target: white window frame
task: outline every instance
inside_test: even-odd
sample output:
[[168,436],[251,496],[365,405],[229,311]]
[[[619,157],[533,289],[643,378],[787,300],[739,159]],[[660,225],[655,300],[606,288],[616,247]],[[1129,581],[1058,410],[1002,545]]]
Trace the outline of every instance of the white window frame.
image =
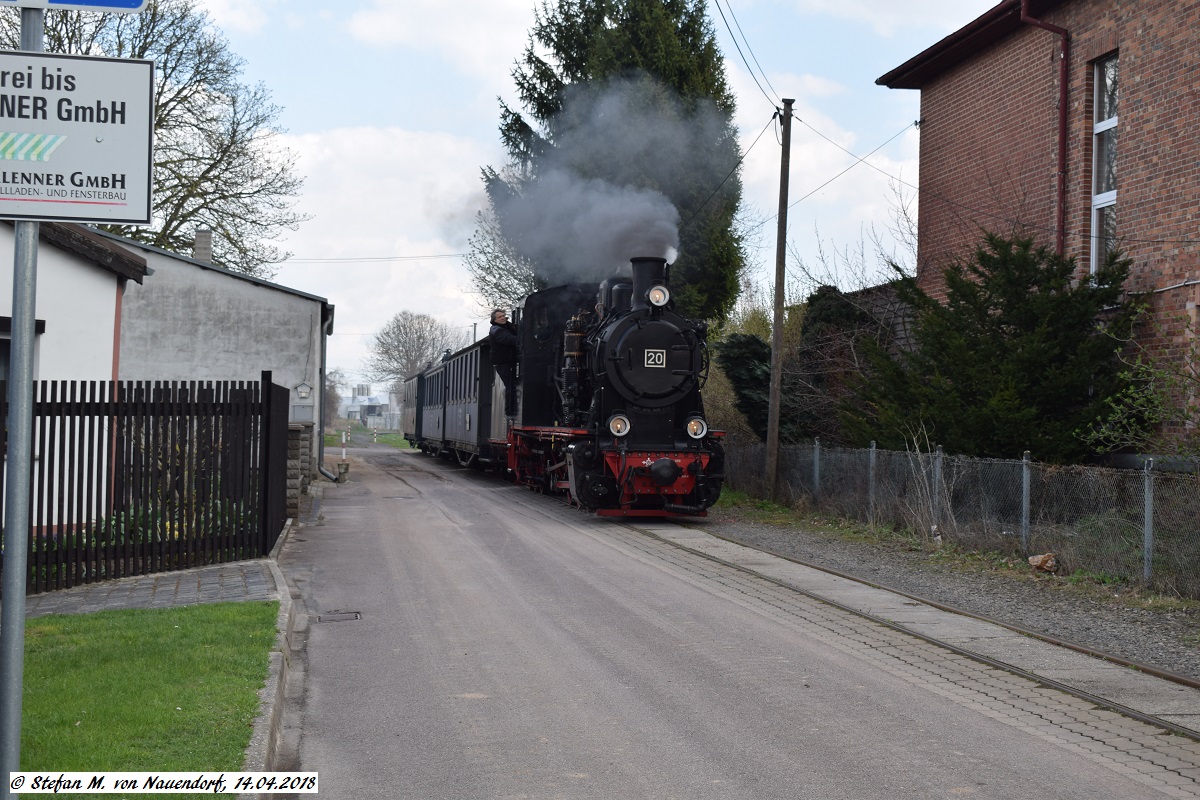
[[[1104,210],[1114,207],[1117,201],[1117,189],[1097,194],[1095,192],[1100,165],[1099,161],[1101,150],[1098,143],[1101,134],[1118,128],[1119,114],[1101,121],[1094,121],[1092,139],[1093,146],[1091,224],[1090,270],[1093,275],[1102,264],[1105,253],[1104,248],[1105,238],[1101,221],[1101,215]],[[1117,53],[1094,62],[1094,108],[1098,110],[1100,106],[1100,94],[1102,82],[1100,75],[1102,64],[1119,58]]]

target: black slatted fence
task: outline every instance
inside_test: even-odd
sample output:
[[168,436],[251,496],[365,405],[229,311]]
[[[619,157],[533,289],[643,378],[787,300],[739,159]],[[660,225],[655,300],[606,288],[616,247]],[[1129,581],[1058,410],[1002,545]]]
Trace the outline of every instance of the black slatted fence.
[[[34,387],[29,546],[28,594],[110,579],[260,557],[270,552],[285,524],[288,390],[272,383],[266,371],[261,382],[37,382]],[[8,419],[7,389],[0,383],[0,419]],[[6,498],[0,491],[0,521]],[[0,440],[7,451],[7,430]]]

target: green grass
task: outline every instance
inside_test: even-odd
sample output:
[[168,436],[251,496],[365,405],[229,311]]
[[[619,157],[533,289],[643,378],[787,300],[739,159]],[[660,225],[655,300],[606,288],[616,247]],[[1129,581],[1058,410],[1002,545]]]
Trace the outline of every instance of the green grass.
[[[378,443],[388,445],[400,449],[412,449],[403,435],[399,433],[390,432],[377,434]],[[325,448],[340,448],[342,444],[341,432],[324,434]],[[359,426],[356,432],[370,434],[370,431]],[[373,438],[367,438],[368,443],[376,440]],[[363,441],[360,435],[359,442]],[[356,446],[351,443],[347,446]]]
[[385,444],[396,448],[405,450],[412,449],[407,441],[401,433],[382,433],[377,435],[379,444]]
[[723,489],[715,508],[725,514],[745,521],[783,527],[802,527],[806,530],[835,535],[844,539],[899,546],[909,549],[919,548],[919,541],[910,531],[896,530],[892,528],[876,527],[839,517],[819,514],[807,510],[794,508],[773,501],[756,498],[737,490]]
[[277,601],[211,604],[167,609],[118,611],[36,618],[27,621],[22,724],[21,769],[27,771],[240,771],[258,708],[258,690],[264,685],[276,633]]

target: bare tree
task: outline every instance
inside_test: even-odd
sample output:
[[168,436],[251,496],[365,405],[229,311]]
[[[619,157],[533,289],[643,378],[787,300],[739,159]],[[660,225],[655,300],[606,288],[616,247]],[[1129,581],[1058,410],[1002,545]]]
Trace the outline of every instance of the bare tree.
[[[218,265],[256,276],[272,277],[271,265],[290,256],[271,244],[284,230],[294,230],[305,218],[293,209],[303,181],[295,172],[295,156],[279,144],[278,110],[262,84],[248,86],[241,81],[243,63],[195,0],[152,0],[143,12],[127,15],[69,11],[48,11],[45,18],[45,48],[47,52],[151,60],[155,62],[153,212],[152,226],[106,225],[105,229],[140,242],[183,254],[190,254],[197,228],[213,230],[213,258]],[[0,47],[12,49],[19,47],[20,19],[17,10],[4,9],[0,21]]]
[[364,371],[374,380],[383,381],[402,380],[420,371],[429,362],[437,359],[458,335],[455,329],[427,315],[401,310],[376,334],[369,346],[370,352]]
[[489,206],[487,210],[477,213],[477,227],[469,242],[469,250],[465,258],[472,281],[486,308],[514,308],[527,295],[545,287],[544,282],[539,279],[529,261],[521,257],[503,235],[493,209]]
[[335,368],[326,372],[323,402],[323,426],[327,428],[334,424],[342,397],[338,387],[346,381],[342,368]]

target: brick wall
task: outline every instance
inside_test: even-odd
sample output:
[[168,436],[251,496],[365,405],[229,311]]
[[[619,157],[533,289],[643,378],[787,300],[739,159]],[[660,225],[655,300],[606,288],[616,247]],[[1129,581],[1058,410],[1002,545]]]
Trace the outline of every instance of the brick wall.
[[[1178,286],[1200,278],[1200,226],[1196,222],[1200,189],[1200,59],[1196,32],[1200,27],[1200,2],[1172,0],[1074,0],[1043,16],[1043,20],[1067,29],[1071,35],[1065,252],[1076,258],[1082,275],[1090,264],[1093,61],[1112,52],[1119,52],[1120,72],[1117,220],[1121,250],[1134,261],[1129,290],[1156,293],[1152,303],[1174,337],[1182,336],[1182,326],[1167,319],[1167,315],[1184,316],[1189,303],[1200,301],[1200,286]],[[953,258],[969,257],[982,229],[1008,234],[1019,231],[1053,247],[1055,238],[1059,60],[1059,38],[1049,31],[1026,26],[922,87],[919,275],[925,290],[941,295],[941,269]]]
[[[1117,163],[1117,244],[1133,264],[1127,290],[1145,295],[1153,316],[1135,332],[1140,342],[1194,375],[1200,370],[1196,337],[1200,303],[1200,65],[1200,0],[1067,0],[1040,18],[1070,31],[1065,255],[1074,257],[1081,277],[1090,269],[1094,82],[1093,62],[1116,52],[1119,58],[1120,82]],[[1060,43],[1057,34],[1024,25],[922,86],[918,279],[927,293],[944,299],[943,269],[954,259],[970,258],[983,229],[1006,235],[1032,235],[1041,245],[1055,246],[1057,218],[1057,159]]]

